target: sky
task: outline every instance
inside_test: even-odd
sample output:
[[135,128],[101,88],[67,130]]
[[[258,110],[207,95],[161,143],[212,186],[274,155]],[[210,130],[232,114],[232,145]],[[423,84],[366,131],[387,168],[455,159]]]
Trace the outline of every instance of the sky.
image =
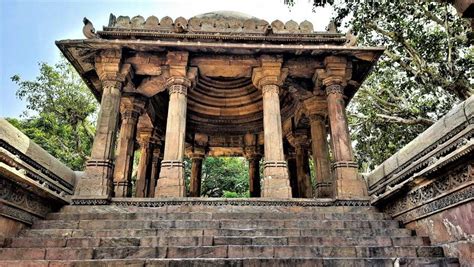
[[324,30],[330,21],[331,9],[318,8],[313,14],[311,2],[307,0],[299,0],[293,8],[284,5],[283,0],[128,0],[0,0],[0,117],[19,117],[26,108],[25,103],[16,97],[17,85],[12,82],[10,77],[17,74],[23,79],[32,80],[39,75],[38,62],[46,62],[52,65],[60,59],[60,53],[54,42],[63,39],[81,39],[85,38],[82,33],[83,17],[87,17],[94,25],[97,30],[108,23],[109,14],[133,16],[138,15],[145,17],[154,15],[160,18],[167,16],[174,18],[181,16],[187,18],[204,13],[223,10],[238,11],[270,21],[278,19],[284,22],[292,19],[298,22],[308,20],[313,23],[315,30]]

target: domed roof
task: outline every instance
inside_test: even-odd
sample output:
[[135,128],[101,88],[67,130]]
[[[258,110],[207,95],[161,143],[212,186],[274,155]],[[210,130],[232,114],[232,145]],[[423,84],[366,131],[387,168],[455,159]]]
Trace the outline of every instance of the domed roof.
[[241,12],[231,11],[214,11],[212,12],[211,12],[200,14],[193,17],[198,18],[203,18],[222,19],[239,19],[243,20],[250,19],[259,19],[255,17]]

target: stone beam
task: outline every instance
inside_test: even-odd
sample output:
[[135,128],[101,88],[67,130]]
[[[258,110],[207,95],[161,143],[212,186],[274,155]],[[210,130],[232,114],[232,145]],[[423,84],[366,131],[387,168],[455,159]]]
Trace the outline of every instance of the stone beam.
[[166,83],[169,77],[169,74],[170,73],[166,72],[162,74],[157,76],[151,76],[144,79],[137,88],[137,92],[149,97],[151,97],[157,94],[166,90]]

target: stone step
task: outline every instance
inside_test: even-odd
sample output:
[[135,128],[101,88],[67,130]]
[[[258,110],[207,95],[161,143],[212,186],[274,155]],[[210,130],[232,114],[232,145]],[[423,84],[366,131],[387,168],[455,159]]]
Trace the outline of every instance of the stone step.
[[356,258],[405,257],[444,257],[443,248],[432,246],[377,247],[361,246],[332,246],[328,247],[320,246],[248,246],[232,245],[224,246],[174,246],[152,247],[105,247],[83,248],[4,248],[0,249],[0,260],[16,260],[20,259],[29,260],[74,260],[97,259],[122,259],[126,258],[130,259],[169,258],[253,258],[257,257],[276,258],[313,257],[352,257]]
[[261,212],[263,213],[251,212],[244,213],[242,212],[235,213],[221,212],[217,213],[205,212],[186,212],[164,213],[156,213],[144,212],[132,213],[128,212],[92,213],[64,213],[58,212],[47,214],[47,220],[131,220],[155,220],[159,219],[164,220],[209,220],[232,219],[280,219],[284,220],[297,218],[301,220],[390,220],[392,216],[382,213],[317,213],[303,212],[299,213],[281,212]]
[[0,266],[5,267],[23,267],[27,266],[44,267],[75,267],[79,266],[84,267],[120,266],[139,267],[147,266],[166,267],[192,267],[215,266],[227,266],[242,267],[246,266],[275,267],[285,267],[292,266],[311,267],[334,266],[332,267],[345,266],[363,266],[392,267],[397,265],[401,267],[429,266],[432,267],[458,267],[459,263],[457,259],[453,258],[438,258],[434,257],[412,258],[357,258],[321,258],[313,257],[311,258],[300,258],[282,259],[264,258],[242,259],[130,259],[108,260],[58,261],[36,260],[38,261],[6,261],[0,262]]
[[166,236],[161,237],[145,237],[139,238],[133,237],[89,238],[52,238],[48,237],[38,238],[7,238],[4,243],[4,247],[13,248],[32,248],[61,247],[109,247],[132,246],[149,246],[153,247],[160,246],[200,246],[223,245],[272,245],[311,246],[329,246],[333,245],[348,246],[426,246],[431,244],[428,237],[387,237],[383,236],[355,237],[329,237],[325,236],[301,237],[287,237],[283,236],[267,237],[261,237],[245,236],[239,237],[217,236],[213,237],[197,236],[186,236],[182,237]]
[[252,228],[300,228],[304,229],[309,228],[315,229],[364,228],[400,228],[399,221],[389,220],[375,220],[371,221],[341,220],[274,220],[255,219],[251,220],[247,219],[238,219],[232,220],[224,219],[222,220],[82,220],[78,221],[68,220],[51,220],[39,221],[33,224],[32,229],[88,229],[92,230],[109,229],[161,229],[178,228],[182,229],[195,228],[215,229],[228,228],[241,228],[245,229]]
[[288,228],[270,228],[248,229],[213,229],[191,228],[185,229],[121,229],[99,230],[71,229],[33,229],[22,232],[20,236],[27,237],[64,237],[133,237],[162,236],[330,236],[334,237],[341,236],[346,237],[369,236],[383,236],[400,237],[413,236],[413,231],[401,228],[391,228],[387,229],[379,228],[360,228],[350,229],[346,228],[340,229],[310,229]]
[[254,206],[247,205],[245,206],[223,205],[219,206],[203,205],[171,205],[159,207],[148,207],[126,206],[103,205],[95,206],[66,205],[59,212],[63,214],[68,213],[118,213],[122,212],[129,213],[185,213],[201,212],[222,213],[299,213],[303,212],[310,213],[353,213],[376,214],[380,213],[373,207],[369,207],[365,206],[361,207],[357,206],[353,207],[349,206],[318,206],[314,207],[310,206]]

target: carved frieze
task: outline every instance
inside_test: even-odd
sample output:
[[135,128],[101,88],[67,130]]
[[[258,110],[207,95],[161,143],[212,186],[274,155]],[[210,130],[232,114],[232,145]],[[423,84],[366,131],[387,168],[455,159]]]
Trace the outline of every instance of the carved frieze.
[[473,163],[462,165],[451,171],[444,173],[430,182],[396,198],[380,207],[386,212],[406,223],[417,219],[434,212],[438,212],[451,205],[456,204],[460,204],[473,198],[474,196],[474,166]]
[[62,204],[40,197],[32,191],[28,190],[29,186],[18,184],[3,177],[0,177],[0,198],[1,202],[0,209],[0,214],[23,222],[29,224],[33,223],[33,221],[39,218],[43,218],[45,215]]

